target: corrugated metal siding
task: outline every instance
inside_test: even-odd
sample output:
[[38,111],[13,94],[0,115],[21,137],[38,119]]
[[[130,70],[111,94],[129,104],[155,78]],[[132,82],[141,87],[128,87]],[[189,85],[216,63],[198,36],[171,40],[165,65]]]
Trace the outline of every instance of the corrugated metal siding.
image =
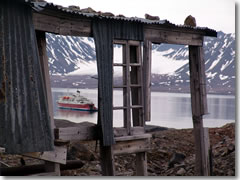
[[206,34],[206,36],[217,36],[217,32],[214,30],[210,29],[206,27],[194,27],[182,25],[176,25],[172,23],[167,20],[159,20],[161,21],[155,20],[150,20],[142,18],[136,17],[124,17],[110,16],[106,16],[100,15],[96,13],[83,13],[80,11],[72,10],[68,8],[60,6],[61,5],[56,5],[52,3],[42,2],[34,2],[33,4],[32,2],[33,8],[37,11],[43,11],[47,9],[49,9],[55,11],[60,11],[74,15],[77,15],[89,18],[109,19],[115,20],[119,20],[129,22],[135,22],[145,24],[160,25],[166,27],[172,27],[184,29],[191,29],[199,31],[204,31]]
[[12,1],[1,1],[0,12],[1,13],[0,20],[1,25],[0,28],[0,146],[5,147],[8,153],[21,153],[53,150],[53,142],[47,103],[42,77],[36,40],[35,33],[33,26],[32,19],[31,8],[21,3],[15,3]]
[[113,71],[112,67],[113,61],[113,39],[139,40],[143,40],[143,28],[142,24],[137,23],[133,22],[129,22],[115,21],[107,19],[95,19],[93,22],[93,33],[96,50],[97,63],[98,75],[98,109],[99,107],[98,116],[98,124],[100,124],[103,143],[103,145],[108,146],[114,144],[113,131],[113,121],[112,100],[113,96],[112,91]]

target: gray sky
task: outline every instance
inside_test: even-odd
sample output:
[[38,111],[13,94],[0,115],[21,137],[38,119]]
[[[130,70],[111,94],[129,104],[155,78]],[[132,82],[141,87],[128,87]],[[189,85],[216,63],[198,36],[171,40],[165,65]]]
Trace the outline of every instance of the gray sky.
[[91,7],[97,11],[107,12],[111,12],[115,14],[122,14],[128,17],[132,17],[135,16],[140,17],[144,17],[144,14],[147,13],[155,16],[159,16],[161,20],[166,19],[173,23],[178,24],[182,24],[187,16],[191,15],[195,17],[197,22],[197,26],[206,27],[219,31],[220,30],[226,33],[235,33],[235,0],[47,0],[48,2],[52,2],[63,6],[74,5],[80,6],[80,8],[84,8]]

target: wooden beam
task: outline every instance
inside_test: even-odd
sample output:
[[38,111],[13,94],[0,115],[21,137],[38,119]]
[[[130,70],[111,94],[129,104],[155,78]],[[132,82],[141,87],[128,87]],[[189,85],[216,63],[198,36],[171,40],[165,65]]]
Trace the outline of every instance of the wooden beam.
[[[29,165],[14,167],[2,167],[0,170],[1,171],[3,176],[21,176],[32,175],[36,175],[41,174],[45,172],[46,174],[45,168],[45,164],[38,164],[36,165]],[[80,168],[84,166],[84,164],[82,161],[78,160],[68,160],[66,164],[65,165],[61,164],[60,163],[60,167],[61,171],[65,170],[76,169]],[[57,173],[52,172],[55,174]],[[48,171],[47,173],[49,173]]]
[[[47,96],[48,108],[51,122],[52,134],[54,133],[53,130],[55,128],[54,117],[53,108],[52,97],[51,88],[49,71],[48,62],[48,58],[46,50],[46,37],[45,32],[41,31],[36,31],[36,35],[38,48],[40,60],[41,67],[44,81],[46,94]],[[42,155],[38,154],[32,155],[42,159],[47,160],[50,162],[46,162],[46,172],[49,172],[53,170],[56,174],[60,175],[60,165],[57,163],[55,163],[57,159],[58,162],[59,154],[61,154],[60,147],[59,147],[52,152],[44,152]],[[57,158],[55,159],[51,156],[54,155],[54,151],[56,153],[57,151],[58,158]],[[66,156],[64,161],[62,161],[61,157],[60,160],[62,163],[66,163]],[[64,149],[65,153],[65,157],[66,155],[66,149]]]
[[55,146],[55,150],[53,151],[37,152],[32,153],[28,153],[22,154],[25,156],[38,159],[47,161],[52,162],[63,164],[66,164],[67,151],[67,147],[65,146]]
[[194,116],[204,115],[208,113],[207,104],[206,83],[205,70],[205,62],[203,58],[204,54],[203,55],[204,52],[202,47],[194,46],[189,46],[189,57],[190,77],[190,84],[191,94],[192,108],[192,112]]
[[115,167],[114,160],[113,147],[111,146],[104,146],[100,145],[100,158],[102,171],[102,175],[105,176],[115,176]]
[[164,28],[166,29],[157,28],[149,26],[145,26],[144,30],[145,38],[145,39],[150,41],[153,43],[161,43],[178,44],[187,45],[202,46],[203,44],[203,35],[195,33],[190,33],[179,31],[174,31],[170,28],[168,29]]
[[209,159],[208,155],[209,147],[209,143],[206,139],[208,136],[206,131],[204,131],[203,124],[203,120],[202,116],[207,112],[206,99],[206,94],[202,92],[206,92],[204,89],[206,88],[205,77],[203,54],[203,52],[202,47],[194,46],[189,46],[190,76],[191,101],[192,105],[192,113],[193,125],[194,129],[193,130],[195,141],[195,150],[196,154],[195,159],[195,174],[199,176],[208,176],[210,171],[209,166]]
[[[129,154],[133,153],[137,153],[141,152],[143,153],[142,155],[140,154],[142,157],[140,157],[137,159],[136,160],[137,162],[135,163],[139,163],[145,166],[147,164],[142,164],[141,160],[143,159],[141,158],[146,156],[145,155],[146,151],[150,150],[150,140],[149,138],[146,138],[142,139],[135,139],[131,140],[119,141],[115,144],[113,145],[113,149],[114,155]],[[145,169],[145,167],[143,167],[141,168]],[[140,160],[139,162],[137,161]]]
[[75,19],[77,18],[61,17],[57,17],[57,13],[56,16],[48,15],[35,12],[33,14],[33,21],[35,29],[36,30],[38,30],[52,33],[57,34],[63,35],[78,36],[85,36],[90,37],[92,36],[91,29],[91,21],[86,19],[81,18]]
[[97,132],[97,126],[93,125],[95,126],[91,126],[87,127],[86,126],[80,127],[75,127],[57,128],[55,130],[55,138],[57,139],[69,141],[67,140],[94,140],[98,139]]
[[151,119],[151,75],[152,57],[152,43],[149,41],[145,39],[144,41],[143,50],[143,87],[144,105],[144,117],[145,121],[150,121]]

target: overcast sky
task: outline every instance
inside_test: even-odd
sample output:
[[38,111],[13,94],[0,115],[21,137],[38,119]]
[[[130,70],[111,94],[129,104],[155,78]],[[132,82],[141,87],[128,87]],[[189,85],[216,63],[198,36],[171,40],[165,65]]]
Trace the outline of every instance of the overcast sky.
[[75,5],[80,6],[81,10],[83,8],[91,7],[97,11],[107,12],[111,12],[115,14],[115,15],[122,14],[128,17],[144,17],[144,14],[147,13],[155,16],[159,16],[161,20],[166,19],[175,24],[182,24],[187,16],[190,15],[194,16],[196,18],[197,26],[206,27],[219,31],[220,30],[226,33],[235,33],[235,0],[48,0],[46,1],[51,2],[64,6]]

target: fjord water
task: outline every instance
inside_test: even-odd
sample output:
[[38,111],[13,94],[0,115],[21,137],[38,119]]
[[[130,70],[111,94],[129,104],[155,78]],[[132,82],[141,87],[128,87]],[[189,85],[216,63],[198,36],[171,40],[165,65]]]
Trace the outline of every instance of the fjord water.
[[[190,94],[177,93],[151,92],[151,122],[147,122],[147,124],[179,129],[186,128],[192,128],[191,107],[191,103]],[[204,116],[204,127],[219,127],[227,123],[235,122],[235,96],[231,95],[214,95],[208,94],[208,108],[209,114]],[[62,110],[58,109],[56,102],[59,96],[66,95],[71,93],[75,93],[77,89],[52,88],[53,101],[54,111],[54,117],[57,119],[66,119],[77,123],[85,121],[97,123],[97,112],[91,113],[84,111],[66,110]],[[80,89],[82,95],[93,101],[97,107],[97,89]],[[119,127],[123,126],[123,111],[119,110],[115,110],[113,116],[114,127]],[[122,91],[114,91],[114,100],[113,102],[114,106],[122,106]]]

